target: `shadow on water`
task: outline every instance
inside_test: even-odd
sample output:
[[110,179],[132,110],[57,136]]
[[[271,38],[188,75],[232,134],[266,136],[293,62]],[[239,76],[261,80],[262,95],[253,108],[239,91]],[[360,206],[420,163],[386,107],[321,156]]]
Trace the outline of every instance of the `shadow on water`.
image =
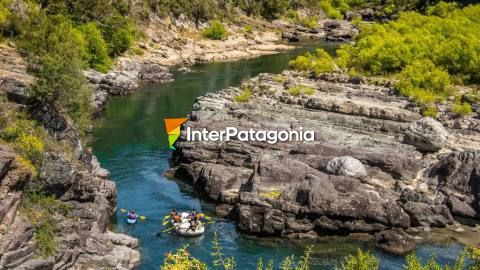
[[[118,207],[135,210],[139,214],[147,216],[147,220],[133,225],[126,225],[124,213],[118,212],[111,224],[113,230],[131,235],[139,239],[142,258],[140,269],[158,269],[163,260],[165,253],[188,244],[193,255],[210,262],[211,242],[215,231],[218,235],[225,253],[236,257],[240,269],[254,269],[258,258],[273,259],[276,264],[284,257],[292,254],[300,256],[308,242],[302,241],[288,241],[284,239],[251,237],[238,233],[234,224],[226,220],[220,220],[208,226],[205,234],[198,238],[182,238],[170,233],[157,234],[166,228],[162,226],[163,217],[173,208],[186,209],[194,208],[204,211],[207,215],[214,216],[214,205],[203,200],[199,196],[191,187],[183,183],[165,178],[164,173],[168,170],[171,153],[168,149],[163,118],[184,117],[189,113],[195,98],[207,92],[216,91],[231,86],[239,85],[242,80],[253,77],[262,72],[278,73],[287,68],[288,60],[302,53],[320,46],[331,52],[339,45],[332,43],[317,43],[280,54],[233,62],[205,64],[193,66],[194,72],[186,74],[174,72],[175,82],[169,84],[145,86],[131,96],[111,98],[102,117],[96,120],[92,141],[93,149],[103,167],[109,170],[118,188]],[[370,248],[382,259],[382,269],[398,269],[404,259],[377,251],[366,243],[346,241],[325,241],[316,243],[313,251],[314,269],[332,269],[345,254],[353,252],[359,247]],[[434,252],[442,263],[452,261],[462,248],[458,245],[450,243],[444,246],[423,246],[416,251],[424,259]]]

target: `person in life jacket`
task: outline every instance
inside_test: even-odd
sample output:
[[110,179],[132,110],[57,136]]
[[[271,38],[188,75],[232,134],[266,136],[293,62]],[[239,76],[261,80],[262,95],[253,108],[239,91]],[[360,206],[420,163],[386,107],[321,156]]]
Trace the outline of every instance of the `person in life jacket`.
[[196,215],[197,217],[197,212],[195,208],[192,208],[192,211],[190,213],[190,227],[192,230],[196,230],[197,226],[197,220]]
[[173,220],[176,224],[177,223],[181,221],[181,217],[177,214],[178,215],[173,216]]
[[136,219],[137,217],[137,216],[134,211],[129,211],[127,215],[128,218],[131,219]]
[[174,209],[170,212],[170,216],[173,217],[177,215],[178,215],[178,213],[176,209]]

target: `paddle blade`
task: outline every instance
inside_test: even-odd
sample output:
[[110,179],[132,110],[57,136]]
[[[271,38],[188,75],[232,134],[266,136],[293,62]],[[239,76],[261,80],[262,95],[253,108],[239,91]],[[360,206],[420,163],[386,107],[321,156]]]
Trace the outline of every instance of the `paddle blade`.
[[146,220],[146,217],[144,216],[139,216],[140,220]]
[[166,219],[170,217],[170,215],[167,215],[163,218]]
[[168,221],[169,220],[165,221],[161,224],[165,226],[166,225],[170,222]]
[[166,229],[161,232],[166,232],[171,230],[176,227],[173,226],[171,227]]
[[211,220],[211,217],[207,216],[204,214],[200,214],[201,216],[207,220]]
[[121,212],[127,212],[127,210],[125,209],[120,209]]

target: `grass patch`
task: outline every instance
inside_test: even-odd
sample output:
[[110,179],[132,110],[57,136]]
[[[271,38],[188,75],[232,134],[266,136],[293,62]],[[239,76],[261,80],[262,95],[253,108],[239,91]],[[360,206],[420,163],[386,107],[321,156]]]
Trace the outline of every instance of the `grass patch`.
[[48,195],[41,191],[34,191],[28,190],[23,193],[21,208],[21,213],[36,229],[34,237],[38,255],[44,257],[48,257],[54,255],[57,249],[57,244],[55,239],[56,221],[58,215],[66,216],[70,210],[70,206],[58,200],[52,195]]
[[15,149],[20,154],[24,161],[32,164],[37,168],[41,165],[43,154],[45,147],[46,135],[44,130],[36,124],[36,121],[28,120],[25,114],[16,112],[11,108],[9,107],[7,102],[0,102],[1,106],[5,105],[0,111],[0,138]]
[[467,116],[472,113],[472,108],[470,104],[465,102],[461,103],[456,103],[452,106],[451,111],[458,117],[463,117]]
[[288,89],[288,93],[293,96],[307,95],[309,96],[314,94],[314,90],[312,87],[303,85],[297,85]]
[[139,55],[140,56],[144,55],[144,53],[145,53],[143,49],[138,47],[133,47],[131,50],[135,55]]
[[268,192],[259,193],[261,194],[259,195],[265,198],[276,199],[280,198],[281,194],[282,196],[282,191],[274,189]]
[[300,22],[302,26],[312,29],[315,29],[318,25],[318,17],[314,16],[307,16],[309,17],[304,17]]
[[250,100],[251,96],[251,91],[249,87],[245,87],[247,88],[243,89],[241,93],[233,97],[236,102],[248,102]]
[[249,24],[245,26],[244,29],[245,33],[249,34],[253,34],[254,30],[252,25]]
[[285,78],[281,75],[276,75],[273,80],[278,83],[283,83],[285,80]]
[[429,117],[436,118],[438,114],[438,109],[434,106],[430,106],[423,109],[425,110],[422,111],[422,115],[426,117]]

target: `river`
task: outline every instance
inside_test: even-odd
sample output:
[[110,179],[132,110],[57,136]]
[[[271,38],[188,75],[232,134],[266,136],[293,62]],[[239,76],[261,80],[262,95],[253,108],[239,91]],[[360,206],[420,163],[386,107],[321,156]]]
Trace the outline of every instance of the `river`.
[[[254,269],[259,256],[266,260],[273,259],[276,266],[286,255],[301,255],[305,247],[311,243],[304,241],[289,241],[277,238],[257,238],[239,233],[231,221],[215,218],[214,209],[214,205],[204,200],[189,186],[181,182],[167,179],[164,175],[170,164],[171,150],[169,150],[163,122],[163,118],[186,117],[197,97],[207,92],[217,91],[226,87],[238,85],[244,80],[263,72],[278,73],[288,67],[288,60],[308,50],[313,50],[314,46],[308,45],[285,53],[231,62],[194,65],[191,73],[174,72],[175,82],[163,85],[144,86],[133,94],[128,96],[111,98],[102,116],[96,120],[91,145],[102,166],[109,170],[118,188],[118,208],[134,209],[138,213],[148,218],[134,225],[127,225],[124,218],[125,214],[119,211],[110,224],[113,230],[131,235],[139,239],[142,259],[140,269],[159,269],[165,253],[188,244],[192,255],[211,263],[212,239],[216,231],[225,255],[236,257],[239,269]],[[355,252],[358,247],[371,249],[381,261],[381,269],[399,269],[405,258],[387,254],[376,249],[371,244],[341,240],[317,242],[313,243],[313,269],[333,269],[344,255]],[[172,233],[160,233],[165,227],[161,225],[163,218],[172,208],[191,209],[192,207],[203,211],[214,218],[216,222],[207,226],[205,235],[198,238],[181,238]],[[440,263],[452,262],[462,249],[461,245],[449,241],[441,245],[435,244],[420,246],[416,251],[421,258],[426,259],[432,254],[436,254]],[[330,43],[321,43],[321,47],[332,52],[337,45]]]

